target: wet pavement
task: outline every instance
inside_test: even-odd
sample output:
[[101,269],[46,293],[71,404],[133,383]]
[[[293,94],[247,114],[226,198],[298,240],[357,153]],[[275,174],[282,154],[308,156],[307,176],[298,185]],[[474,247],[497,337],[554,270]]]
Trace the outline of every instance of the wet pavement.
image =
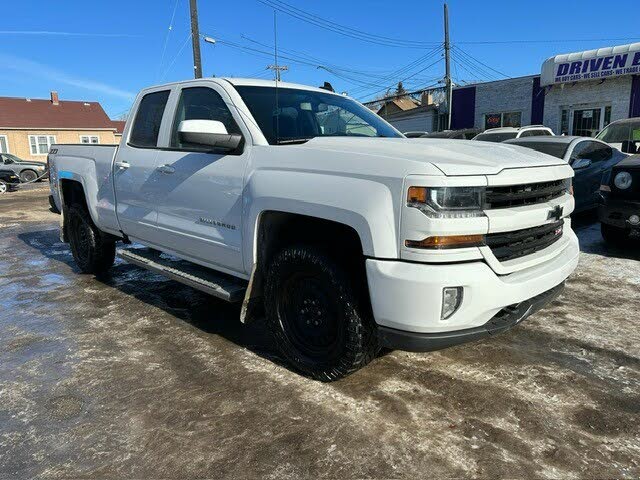
[[355,375],[331,384],[321,384],[297,375],[283,366],[260,321],[246,326],[238,322],[239,309],[120,261],[104,279],[78,274],[67,246],[58,242],[57,216],[48,211],[46,184],[30,190],[0,197],[0,477],[188,478],[193,477],[243,478],[252,477],[282,478],[519,477],[640,477],[640,242],[626,249],[612,249],[601,241],[598,225],[585,218],[577,227],[582,246],[581,263],[560,300],[506,334],[484,341],[429,354],[389,352]]

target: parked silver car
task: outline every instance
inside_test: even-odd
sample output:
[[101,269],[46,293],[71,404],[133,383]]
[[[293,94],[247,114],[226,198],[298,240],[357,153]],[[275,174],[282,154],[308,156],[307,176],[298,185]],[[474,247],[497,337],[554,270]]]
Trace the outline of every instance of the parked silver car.
[[36,162],[23,160],[11,154],[5,153],[0,153],[0,168],[7,170],[11,170],[19,176],[22,182],[31,182],[43,176],[47,167],[44,162]]

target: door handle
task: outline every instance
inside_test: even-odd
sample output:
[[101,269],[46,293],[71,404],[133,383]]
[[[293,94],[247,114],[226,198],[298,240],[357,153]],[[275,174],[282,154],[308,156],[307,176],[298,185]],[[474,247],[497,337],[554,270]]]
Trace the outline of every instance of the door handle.
[[118,169],[122,170],[126,169],[130,167],[130,164],[126,161],[117,161],[116,160],[115,165]]
[[169,165],[161,165],[156,168],[156,170],[162,173],[167,174],[171,174],[175,173],[175,168]]

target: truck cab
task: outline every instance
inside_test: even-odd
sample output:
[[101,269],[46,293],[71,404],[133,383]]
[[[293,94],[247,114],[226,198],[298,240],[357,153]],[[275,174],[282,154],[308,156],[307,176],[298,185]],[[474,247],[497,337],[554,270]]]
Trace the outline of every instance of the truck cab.
[[[242,320],[262,310],[279,349],[295,368],[317,380],[333,380],[352,373],[373,359],[380,347],[428,351],[484,337],[511,328],[559,294],[566,278],[577,265],[579,248],[568,217],[575,206],[571,190],[572,169],[560,159],[516,146],[440,139],[409,139],[364,106],[346,96],[309,86],[249,79],[208,78],[152,87],[139,93],[119,146],[87,145],[54,145],[49,156],[53,202],[62,213],[61,232],[82,271],[95,274],[110,268],[119,242],[126,246],[118,251],[123,258],[227,300],[243,302]],[[128,243],[143,244],[149,252],[126,249]]]

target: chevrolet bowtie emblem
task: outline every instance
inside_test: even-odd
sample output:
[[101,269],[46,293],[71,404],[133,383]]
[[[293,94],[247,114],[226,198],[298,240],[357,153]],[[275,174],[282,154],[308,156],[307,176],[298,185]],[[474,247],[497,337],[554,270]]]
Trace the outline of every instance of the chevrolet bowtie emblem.
[[557,221],[559,221],[563,216],[563,207],[559,205],[549,211],[547,219],[549,220],[553,219]]

